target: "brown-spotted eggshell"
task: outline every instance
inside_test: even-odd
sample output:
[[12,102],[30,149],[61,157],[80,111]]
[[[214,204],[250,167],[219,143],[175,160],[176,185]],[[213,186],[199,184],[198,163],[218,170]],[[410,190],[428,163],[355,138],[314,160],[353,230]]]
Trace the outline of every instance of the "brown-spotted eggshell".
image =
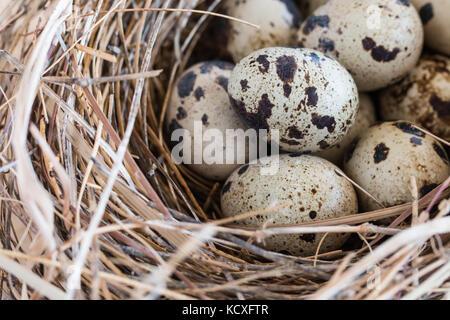
[[[420,196],[423,196],[443,182],[450,175],[449,161],[445,151],[439,142],[435,141],[432,137],[413,127],[412,123],[404,121],[386,122],[372,126],[359,140],[355,142],[354,149],[350,150],[344,164],[345,173],[370,194],[387,207],[403,204],[412,201],[412,197],[410,189],[411,177],[415,177]],[[381,209],[374,201],[359,191],[360,209],[368,211]]]
[[356,86],[350,74],[334,59],[314,50],[306,49],[279,47],[260,49],[246,57],[237,64],[231,75],[228,89],[234,109],[249,126],[255,129],[267,129],[269,138],[273,137],[273,130],[279,130],[280,146],[282,150],[290,152],[313,152],[326,149],[340,142],[354,123],[358,109],[358,94]]
[[[241,129],[246,130],[246,126],[239,118],[232,109],[228,95],[227,88],[230,75],[234,65],[223,61],[208,61],[194,65],[183,73],[177,81],[171,96],[166,118],[166,123],[170,134],[177,129],[184,129],[191,133],[192,141],[192,147],[195,148],[194,141],[203,144],[200,149],[204,150],[208,143],[202,143],[201,139],[194,140],[194,121],[201,122],[203,132],[209,129],[217,129],[221,131],[224,137],[227,129]],[[216,180],[225,180],[239,164],[192,164],[188,166],[199,174],[209,179]]]
[[380,89],[398,81],[403,77],[416,65],[422,50],[424,38],[423,26],[416,10],[407,0],[330,0],[320,7],[301,25],[298,36],[299,46],[316,49],[336,57],[339,61],[353,76],[360,91],[371,91]]
[[[330,162],[317,157],[306,155],[285,154],[280,156],[279,163],[279,170],[273,175],[261,175],[261,168],[272,167],[277,158],[273,156],[262,163],[246,165],[235,171],[226,182],[223,189],[221,199],[222,212],[225,217],[230,217],[256,210],[261,210],[275,204],[286,205],[285,209],[255,216],[240,222],[246,225],[260,227],[264,226],[297,224],[317,221],[354,214],[358,212],[357,196],[352,185],[345,179],[334,172],[338,168]],[[314,254],[324,234],[288,234],[286,235],[276,235],[265,239],[265,248],[276,251],[286,251],[292,254],[306,256]],[[342,246],[348,237],[348,234],[330,233],[323,242],[320,252],[326,252],[334,250]]]
[[450,1],[446,0],[411,0],[412,3],[417,9],[424,25],[425,33],[425,42],[427,46],[442,53],[450,56],[450,21],[449,17],[450,9]]
[[418,65],[401,81],[387,88],[380,93],[380,115],[383,120],[407,120],[412,121],[429,130],[439,136],[446,139],[450,139],[450,59],[441,55],[425,55],[421,59]]
[[345,155],[346,154],[355,138],[356,138],[362,134],[371,126],[376,122],[376,115],[374,103],[369,95],[364,93],[359,93],[359,109],[355,123],[351,128],[348,133],[345,137],[343,141],[331,148],[330,149],[318,152],[316,155],[332,162],[337,165],[341,165]]
[[225,0],[221,13],[233,17],[258,25],[259,29],[234,21],[226,20],[221,18],[212,26],[219,48],[226,52],[237,62],[247,55],[256,50],[267,47],[278,46],[287,46],[294,45],[297,31],[302,19],[301,15],[293,0]]

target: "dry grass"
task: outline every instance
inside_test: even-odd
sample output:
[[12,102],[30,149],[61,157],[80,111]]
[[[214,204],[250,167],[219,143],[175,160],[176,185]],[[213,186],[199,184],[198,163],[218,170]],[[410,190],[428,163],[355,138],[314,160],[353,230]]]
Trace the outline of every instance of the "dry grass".
[[[206,11],[213,11],[221,1],[183,0],[99,0],[95,1],[77,0],[2,0],[0,4],[0,162],[0,294],[2,298],[25,299],[128,299],[153,298],[178,299],[450,299],[450,243],[445,236],[450,230],[449,180],[419,201],[413,178],[410,189],[417,200],[412,203],[355,216],[296,226],[280,226],[259,230],[243,229],[234,222],[259,212],[251,212],[232,220],[220,220],[219,184],[206,181],[183,167],[175,166],[170,157],[162,125],[173,82],[187,64],[207,20]],[[359,237],[351,249],[301,258],[264,250],[255,245],[270,234],[288,233],[320,233],[349,232]],[[377,227],[374,222],[389,217],[398,217],[390,227]],[[282,206],[267,208],[266,212],[283,210]],[[438,204],[437,214],[430,216],[433,206]]]

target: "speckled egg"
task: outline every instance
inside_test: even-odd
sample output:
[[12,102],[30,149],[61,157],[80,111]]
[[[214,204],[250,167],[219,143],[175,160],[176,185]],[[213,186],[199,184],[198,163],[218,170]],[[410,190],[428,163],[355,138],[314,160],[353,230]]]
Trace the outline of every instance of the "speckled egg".
[[[287,207],[278,211],[252,217],[240,222],[246,225],[259,227],[263,226],[297,224],[329,219],[358,213],[357,197],[352,185],[345,179],[334,172],[338,168],[326,160],[317,157],[306,155],[284,154],[279,157],[273,156],[257,163],[241,167],[232,174],[226,182],[222,191],[221,204],[223,215],[229,217],[252,211],[263,209],[275,204],[285,204]],[[286,251],[294,255],[308,256],[314,254],[324,234],[288,234],[286,235],[276,235],[265,239],[265,248],[280,252]],[[330,233],[324,241],[321,247],[320,253],[331,251],[341,247],[348,238],[347,234]],[[264,171],[278,166],[278,170],[273,170],[274,175],[264,175]]]
[[237,22],[221,18],[215,20],[212,26],[212,40],[216,45],[219,51],[224,51],[223,55],[227,54],[231,56],[236,63],[244,57],[254,51],[262,48],[276,46],[290,46],[295,44],[297,31],[302,19],[301,15],[293,0],[225,0],[222,9],[220,13],[228,15],[258,25],[260,29]]
[[[400,121],[398,122],[387,122],[372,126],[354,145],[344,161],[344,169],[347,175],[378,200],[386,207],[398,205],[412,201],[412,196],[410,190],[410,180],[413,175],[416,179],[417,186],[421,196],[423,196],[443,182],[450,174],[449,162],[447,154],[441,145],[430,136],[413,127],[411,122]],[[361,192],[359,192],[360,208],[365,211],[380,210],[379,205]]]
[[320,7],[301,25],[298,35],[299,46],[316,49],[334,56],[352,74],[360,91],[371,91],[383,88],[400,80],[416,65],[422,51],[424,35],[422,23],[416,9],[406,0],[330,0]]
[[244,58],[233,70],[228,88],[233,107],[245,122],[254,129],[267,129],[269,139],[279,132],[279,144],[282,150],[290,152],[313,152],[329,148],[341,141],[354,123],[358,109],[358,94],[356,86],[350,74],[335,60],[315,50],[294,48],[274,47],[259,50]]
[[307,17],[311,15],[316,9],[327,2],[329,0],[297,0],[300,10],[305,17]]
[[380,95],[380,115],[385,120],[398,120],[402,119],[412,121],[422,126],[437,135],[446,139],[450,139],[450,59],[444,56],[436,55],[425,55],[421,59],[417,67],[404,79],[400,82],[382,91]]
[[[183,73],[175,85],[167,112],[166,121],[170,135],[175,129],[185,129],[191,134],[192,156],[194,160],[194,155],[195,143],[202,145],[198,148],[203,151],[210,143],[204,142],[200,139],[194,139],[194,126],[195,122],[201,124],[203,134],[209,129],[216,129],[225,135],[227,129],[246,129],[245,125],[234,112],[231,106],[227,91],[229,78],[234,65],[226,62],[218,61],[209,61],[194,65]],[[204,160],[202,164],[192,164],[188,165],[191,169],[204,177],[214,180],[225,180],[240,164],[207,164]],[[223,142],[223,147],[226,151],[226,143],[224,137]]]
[[411,0],[411,2],[417,9],[424,25],[425,31],[425,42],[427,46],[444,54],[450,55],[450,21],[449,17],[450,9],[450,1],[446,0]]
[[371,125],[375,124],[376,120],[376,114],[374,104],[371,98],[368,94],[361,93],[359,96],[360,105],[359,103],[359,109],[355,123],[351,128],[346,136],[342,142],[327,150],[321,151],[316,154],[318,156],[328,160],[338,165],[341,164],[354,139],[358,137],[366,131]]

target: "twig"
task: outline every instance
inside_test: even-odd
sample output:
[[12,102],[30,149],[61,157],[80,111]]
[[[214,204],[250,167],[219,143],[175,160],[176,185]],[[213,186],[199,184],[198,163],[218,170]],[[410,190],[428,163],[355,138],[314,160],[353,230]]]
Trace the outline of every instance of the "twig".
[[104,83],[122,81],[126,81],[139,79],[146,78],[150,78],[159,76],[163,70],[156,70],[154,71],[144,72],[140,73],[120,75],[116,76],[112,76],[97,78],[93,78],[89,79],[85,78],[77,78],[57,77],[47,76],[42,78],[43,81],[56,84],[62,84],[77,85],[81,87],[86,88],[90,86],[99,84]]

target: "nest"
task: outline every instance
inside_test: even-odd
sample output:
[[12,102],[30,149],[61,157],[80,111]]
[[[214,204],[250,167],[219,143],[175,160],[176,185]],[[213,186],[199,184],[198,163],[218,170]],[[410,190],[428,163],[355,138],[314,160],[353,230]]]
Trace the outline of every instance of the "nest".
[[[177,166],[172,161],[162,125],[174,79],[193,61],[192,53],[201,41],[200,36],[220,1],[184,0],[62,0],[58,1],[30,0],[0,1],[0,96],[1,159],[0,176],[0,297],[6,299],[283,299],[441,299],[450,297],[450,262],[448,258],[450,243],[444,238],[450,229],[448,180],[420,200],[413,178],[410,186],[415,202],[354,216],[302,225],[269,227],[256,230],[240,228],[236,221],[243,218],[221,219],[219,202],[221,185],[201,178],[183,166]],[[335,233],[352,233],[351,241],[341,250],[303,258],[265,250],[259,244],[269,235],[283,233]],[[387,227],[377,226],[376,221],[392,217],[396,220]],[[282,210],[271,206],[267,211]]]

